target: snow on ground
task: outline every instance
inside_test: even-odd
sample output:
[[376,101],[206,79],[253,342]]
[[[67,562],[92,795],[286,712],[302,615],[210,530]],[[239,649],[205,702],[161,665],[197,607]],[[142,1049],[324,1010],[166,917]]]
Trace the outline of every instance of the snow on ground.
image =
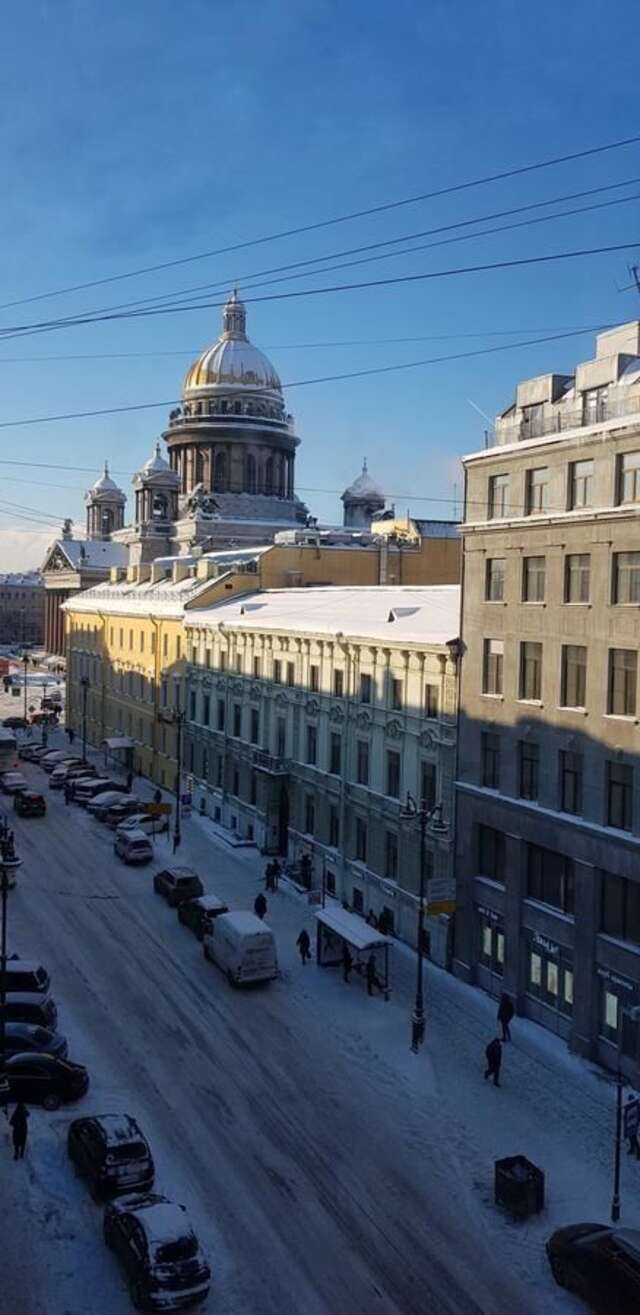
[[[71,1171],[65,1152],[66,1128],[77,1112],[125,1109],[136,1116],[151,1142],[157,1166],[157,1187],[188,1206],[215,1273],[208,1308],[227,1315],[371,1315],[565,1315],[585,1309],[553,1285],[544,1256],[544,1240],[555,1226],[588,1218],[607,1221],[610,1205],[615,1087],[603,1072],[567,1053],[565,1044],[526,1020],[514,1019],[513,1042],[505,1047],[501,1090],[483,1081],[484,1046],[495,1030],[495,1002],[428,964],[426,970],[427,1035],[418,1057],[409,1050],[416,956],[397,942],[392,949],[392,999],[368,998],[363,980],[299,961],[294,941],[304,924],[316,945],[313,911],[291,885],[267,896],[282,976],[267,988],[234,991],[151,887],[152,872],[171,857],[170,839],[156,840],[156,865],[127,869],[112,854],[113,833],[51,791],[48,818],[16,821],[17,843],[25,863],[10,899],[9,948],[39,957],[49,967],[72,1057],[88,1064],[93,1082],[86,1098],[53,1114],[33,1109],[27,1159],[14,1165],[0,1135],[5,1263],[0,1315],[116,1315],[131,1310],[124,1277],[101,1238],[101,1211]],[[195,865],[206,888],[237,908],[252,908],[265,864],[255,850],[231,848],[204,818],[186,819],[179,861]],[[546,1171],[547,1207],[542,1216],[516,1225],[493,1205],[493,1160],[522,1152]],[[623,1155],[623,1223],[640,1227],[639,1165]],[[44,773],[27,765],[29,779],[43,787]],[[150,796],[149,783],[139,782],[135,792]]]

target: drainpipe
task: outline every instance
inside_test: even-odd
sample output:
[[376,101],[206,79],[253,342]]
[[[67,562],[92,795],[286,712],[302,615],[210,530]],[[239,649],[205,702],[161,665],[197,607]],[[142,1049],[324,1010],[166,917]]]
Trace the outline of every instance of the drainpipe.
[[158,736],[160,705],[160,667],[162,627],[162,622],[149,613],[149,619],[155,630],[154,676],[153,701],[154,712],[153,717],[151,750],[152,752],[151,777],[157,785]]
[[339,832],[340,844],[340,875],[341,899],[345,899],[346,871],[345,843],[346,839],[345,823],[346,817],[346,789],[349,758],[351,715],[351,681],[353,665],[353,659],[348,645],[345,641],[343,632],[337,632],[336,641],[345,658],[345,691],[343,699],[345,715],[341,760],[340,791]]

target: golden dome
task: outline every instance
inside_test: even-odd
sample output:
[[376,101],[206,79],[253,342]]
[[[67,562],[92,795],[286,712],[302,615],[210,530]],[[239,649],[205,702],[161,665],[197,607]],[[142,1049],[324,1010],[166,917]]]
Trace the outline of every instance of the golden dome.
[[246,308],[234,290],[223,311],[223,330],[217,341],[200,356],[187,372],[183,386],[183,397],[185,401],[195,396],[209,395],[238,388],[281,394],[282,388],[280,380],[273,366],[266,356],[249,341],[246,334]]

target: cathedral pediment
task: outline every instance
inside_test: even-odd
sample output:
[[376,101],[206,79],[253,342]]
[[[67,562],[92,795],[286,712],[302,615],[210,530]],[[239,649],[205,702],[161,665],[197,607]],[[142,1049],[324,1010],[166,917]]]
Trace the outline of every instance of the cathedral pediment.
[[42,569],[43,574],[51,573],[68,572],[74,569],[63,550],[56,544],[46,559]]

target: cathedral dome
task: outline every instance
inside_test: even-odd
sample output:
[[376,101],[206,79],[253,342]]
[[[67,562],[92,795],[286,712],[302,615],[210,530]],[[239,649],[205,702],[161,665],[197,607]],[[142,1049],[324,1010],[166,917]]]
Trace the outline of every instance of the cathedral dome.
[[87,494],[87,498],[94,498],[101,495],[117,496],[122,498],[126,497],[110,476],[109,473],[108,463],[105,461],[103,474],[98,478]]
[[366,458],[364,459],[362,472],[344,492],[341,496],[343,501],[368,500],[385,500],[385,495],[383,491],[370,475],[368,471]]
[[134,478],[134,487],[142,485],[159,484],[170,486],[178,486],[180,482],[179,477],[171,468],[169,464],[161,455],[160,443],[157,442],[153,454],[136,474]]
[[196,396],[211,395],[217,392],[238,389],[282,394],[282,385],[274,367],[267,357],[248,340],[246,332],[246,308],[234,290],[223,311],[223,331],[215,343],[203,352],[186,374],[183,386],[183,397],[185,401]]

